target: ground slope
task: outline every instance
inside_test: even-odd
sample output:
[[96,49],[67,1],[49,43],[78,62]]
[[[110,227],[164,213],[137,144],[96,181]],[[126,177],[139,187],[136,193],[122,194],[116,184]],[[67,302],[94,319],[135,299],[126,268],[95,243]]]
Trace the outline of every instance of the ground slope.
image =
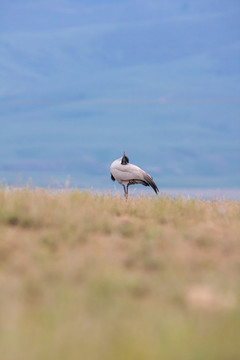
[[1,189],[0,194],[0,357],[5,360],[46,359],[56,360],[94,359],[115,360],[138,359],[191,360],[195,359],[222,360],[240,358],[239,334],[240,330],[240,202],[174,199],[161,196],[157,199],[143,198],[131,199],[127,202],[118,196],[100,195],[76,191],[51,192],[46,190],[15,190]]

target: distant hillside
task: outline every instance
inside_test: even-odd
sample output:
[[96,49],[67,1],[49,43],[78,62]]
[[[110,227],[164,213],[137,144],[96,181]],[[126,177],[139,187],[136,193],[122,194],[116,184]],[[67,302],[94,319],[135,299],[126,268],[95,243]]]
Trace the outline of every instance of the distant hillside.
[[239,2],[233,1],[190,3],[183,1],[146,2],[124,1],[120,3],[107,1],[83,3],[50,1],[37,1],[30,3],[24,0],[20,4],[4,1],[0,21],[0,72],[1,76],[0,93],[0,181],[6,178],[11,182],[16,180],[17,176],[41,178],[46,182],[50,175],[60,179],[70,174],[80,186],[101,184],[112,160],[120,156],[123,150],[127,151],[131,160],[151,172],[163,186],[196,186],[237,187],[240,182],[240,126],[239,11]]

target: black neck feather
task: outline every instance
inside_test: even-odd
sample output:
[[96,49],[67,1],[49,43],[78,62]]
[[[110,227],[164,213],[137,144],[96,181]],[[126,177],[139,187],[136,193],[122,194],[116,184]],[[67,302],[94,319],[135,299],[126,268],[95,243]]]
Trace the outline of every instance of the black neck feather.
[[129,162],[129,161],[128,157],[124,155],[122,158],[121,164],[123,165],[127,165]]

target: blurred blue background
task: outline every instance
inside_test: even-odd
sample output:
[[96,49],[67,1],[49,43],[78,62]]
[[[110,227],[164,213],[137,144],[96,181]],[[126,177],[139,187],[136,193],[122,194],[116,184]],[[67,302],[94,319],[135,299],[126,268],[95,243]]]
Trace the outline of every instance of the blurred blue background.
[[159,187],[215,187],[236,188],[240,185],[240,0],[203,0],[199,1],[163,0],[84,1],[70,0],[1,0],[0,15],[0,182],[14,184],[32,179],[34,185],[47,186],[58,182],[63,184],[70,174],[72,186],[101,189],[113,188],[109,173],[109,165],[125,150],[131,162],[141,166],[153,176]]

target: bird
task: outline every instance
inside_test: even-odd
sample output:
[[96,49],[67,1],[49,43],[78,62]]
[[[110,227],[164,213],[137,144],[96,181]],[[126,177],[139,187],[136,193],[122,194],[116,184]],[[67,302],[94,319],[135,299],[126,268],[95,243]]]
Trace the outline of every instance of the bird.
[[128,189],[129,185],[141,184],[145,186],[151,186],[157,195],[159,190],[152,177],[147,173],[139,167],[135,165],[129,163],[129,159],[123,151],[123,156],[120,158],[113,161],[110,167],[111,179],[113,181],[117,180],[120,185],[122,185],[124,189],[124,194],[127,201],[128,197]]

